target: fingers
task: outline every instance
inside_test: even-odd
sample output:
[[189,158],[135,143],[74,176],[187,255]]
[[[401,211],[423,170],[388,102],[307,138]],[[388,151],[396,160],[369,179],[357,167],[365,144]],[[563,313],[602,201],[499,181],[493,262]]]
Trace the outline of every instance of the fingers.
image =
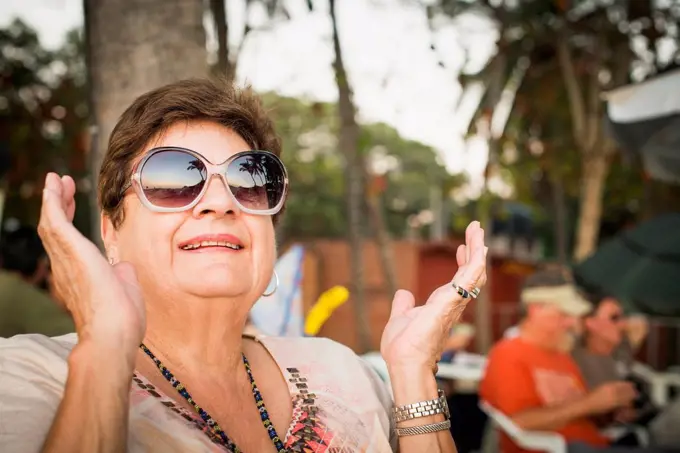
[[456,253],[456,259],[458,267],[464,266],[467,261],[467,256],[466,245],[462,244],[458,246]]
[[62,180],[56,173],[50,172],[46,175],[45,181],[45,185],[44,189],[50,191],[57,196],[58,200],[62,197],[63,189],[63,185]]
[[62,198],[61,196],[62,205],[66,214],[68,221],[72,222],[74,217],[75,209],[75,197],[76,187],[75,182],[70,176],[66,175],[61,177],[62,187]]
[[[466,244],[458,247],[456,251],[456,259],[459,269],[452,281],[469,291],[476,287],[481,288],[486,281],[486,255],[487,249],[484,244],[484,232],[479,222],[475,221],[470,224],[466,230]],[[449,283],[437,289],[432,293],[426,304],[434,309],[428,311],[434,316],[445,316],[448,322],[453,322],[462,312],[472,297],[464,299],[452,285]]]
[[456,283],[464,287],[469,290],[475,287],[482,287],[486,281],[486,253],[487,249],[484,244],[484,231],[480,226],[479,222],[472,222],[468,228],[466,233],[470,237],[467,247],[469,251],[469,258],[463,273],[457,279]]
[[486,261],[484,248],[479,248],[474,251],[468,263],[453,277],[452,282],[470,291],[475,287],[482,288],[486,282]]
[[43,197],[39,225],[39,230],[45,231],[50,229],[57,225],[68,221],[64,210],[62,201],[63,191],[61,179],[53,173],[47,175],[43,192]]
[[74,233],[78,234],[71,222],[73,217],[73,213],[69,216],[66,206],[70,203],[69,209],[74,212],[75,206],[72,200],[75,192],[75,184],[71,178],[67,177],[63,179],[54,173],[49,173],[46,177],[42,203],[38,228],[38,232],[43,242],[48,253],[51,253],[58,244],[62,244],[69,241]]
[[470,255],[475,254],[479,248],[483,250],[484,246],[484,231],[481,227],[481,224],[476,221],[471,223],[468,229],[470,237],[468,241],[468,247],[470,250]]
[[472,249],[472,236],[477,227],[478,222],[474,221],[467,226],[465,233],[465,237],[466,251],[465,260],[467,263],[470,259],[470,253]]
[[636,398],[638,393],[636,388],[634,384],[630,382],[625,382],[623,388],[622,388],[624,393],[631,399],[632,399]]
[[474,251],[469,263],[459,281],[455,282],[469,290],[475,287],[482,287],[486,282],[485,267],[486,269],[486,261],[483,247]]
[[390,317],[396,317],[402,315],[411,309],[415,307],[415,299],[412,293],[406,290],[398,290],[395,294],[392,304],[392,308],[391,312]]

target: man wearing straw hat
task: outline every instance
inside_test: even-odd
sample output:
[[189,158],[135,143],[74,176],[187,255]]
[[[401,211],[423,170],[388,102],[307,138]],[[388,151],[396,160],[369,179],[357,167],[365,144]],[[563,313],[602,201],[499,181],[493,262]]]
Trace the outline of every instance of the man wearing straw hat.
[[[522,429],[528,431],[550,431],[559,433],[568,443],[570,452],[604,451],[613,452],[651,451],[612,446],[607,438],[601,434],[593,418],[629,406],[637,395],[631,383],[622,381],[608,382],[589,392],[577,365],[565,350],[565,341],[576,327],[581,317],[590,312],[591,306],[577,291],[567,270],[561,267],[547,267],[528,278],[522,291],[521,300],[525,313],[519,327],[519,336],[502,340],[490,352],[485,375],[480,387],[480,398],[508,416]],[[508,436],[502,435],[500,450],[505,453],[525,453]]]

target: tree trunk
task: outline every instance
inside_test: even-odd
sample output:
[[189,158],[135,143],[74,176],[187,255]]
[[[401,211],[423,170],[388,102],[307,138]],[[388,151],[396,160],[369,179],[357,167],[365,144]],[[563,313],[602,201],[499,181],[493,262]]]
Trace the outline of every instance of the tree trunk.
[[[490,63],[487,96],[485,104],[488,115],[488,122],[484,131],[489,149],[488,160],[484,176],[483,191],[477,203],[476,219],[480,222],[485,231],[485,241],[488,246],[493,243],[492,228],[493,219],[491,210],[493,197],[489,189],[489,180],[492,172],[498,162],[500,144],[498,138],[493,136],[491,126],[494,112],[500,102],[505,82],[505,75],[508,62],[504,55],[499,55]],[[493,276],[492,263],[493,249],[487,254],[487,280],[485,288],[474,302],[475,322],[478,331],[475,336],[477,353],[485,354],[493,345],[493,325],[492,300],[491,296],[493,284]]]
[[604,189],[609,167],[609,157],[604,151],[582,156],[582,185],[580,197],[579,219],[576,236],[576,244],[574,252],[574,260],[579,261],[584,259],[596,249],[599,237],[600,221],[602,214],[602,205]]
[[231,80],[234,76],[230,63],[229,55],[228,24],[226,14],[226,6],[224,0],[210,0],[210,8],[214,23],[218,45],[217,54],[218,58],[216,68],[218,74],[225,76]]
[[566,225],[567,225],[567,210],[564,190],[564,186],[561,175],[557,175],[550,180],[551,186],[552,204],[554,215],[554,222],[555,246],[559,263],[566,265],[568,260],[568,249]]
[[[492,233],[492,223],[491,206],[492,198],[491,194],[488,190],[488,175],[484,183],[484,190],[477,202],[476,220],[479,221],[485,233],[485,241],[491,251],[487,255],[487,281],[485,287],[474,302],[475,324],[477,328],[477,333],[475,337],[476,349],[479,354],[486,354],[493,344],[492,317],[492,304],[491,291],[493,283],[492,257],[493,253],[490,246],[493,238]],[[495,146],[494,140],[489,140],[490,154],[491,159],[491,147]]]
[[362,157],[359,152],[358,144],[360,131],[355,116],[355,108],[353,103],[351,90],[344,65],[337,24],[335,0],[329,0],[335,56],[333,64],[339,97],[338,102],[340,121],[339,146],[346,160],[346,187],[348,222],[348,235],[351,257],[350,261],[351,269],[351,292],[354,305],[355,319],[358,337],[358,352],[362,353],[371,349],[371,334],[365,302],[362,225],[363,179],[364,169]]
[[[103,156],[107,148],[109,136],[119,117],[132,101],[140,95],[150,90],[181,79],[206,76],[207,70],[205,35],[202,22],[204,10],[202,0],[166,0],[161,2],[145,0],[84,0],[88,46],[90,85],[93,109],[91,113],[96,122],[96,145],[91,151],[91,167],[93,187],[97,187],[99,170]],[[92,232],[95,237],[99,237],[99,216],[95,215]],[[96,206],[92,212],[99,212]]]
[[[581,189],[579,213],[574,251],[574,260],[579,261],[587,257],[597,248],[602,212],[602,201],[609,164],[609,159],[613,151],[613,145],[606,137],[606,132],[602,125],[601,83],[599,77],[607,44],[603,23],[594,45],[592,59],[589,64],[587,77],[579,77],[569,45],[571,31],[565,27],[561,30],[557,44],[557,54],[562,76],[569,101],[573,140],[577,144],[581,157]],[[614,69],[613,79],[620,82],[626,76],[628,69],[626,54],[623,53]]]
[[385,286],[390,298],[394,296],[398,288],[397,281],[396,270],[394,264],[394,257],[392,247],[392,241],[384,219],[383,208],[379,194],[371,194],[368,198],[368,208],[371,221],[375,234],[385,282]]
[[[8,191],[9,187],[9,183],[7,178],[0,178],[0,225],[5,225],[3,224],[4,216],[4,209]],[[4,232],[4,228],[0,228],[0,239],[2,239],[2,233]]]

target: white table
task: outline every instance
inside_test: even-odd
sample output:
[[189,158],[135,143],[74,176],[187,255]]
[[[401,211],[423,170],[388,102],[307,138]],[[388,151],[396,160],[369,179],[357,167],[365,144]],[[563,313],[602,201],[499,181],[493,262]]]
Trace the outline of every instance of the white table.
[[443,379],[460,380],[480,382],[482,380],[484,373],[485,367],[474,364],[458,363],[440,363],[438,365],[439,369],[436,377]]
[[[438,378],[442,379],[461,380],[479,382],[483,377],[486,364],[486,357],[470,354],[462,353],[456,356],[453,363],[446,363],[440,362],[438,365],[439,369],[437,375]],[[389,383],[389,376],[387,366],[379,352],[375,351],[363,355],[362,358],[368,362],[373,367],[383,380]]]

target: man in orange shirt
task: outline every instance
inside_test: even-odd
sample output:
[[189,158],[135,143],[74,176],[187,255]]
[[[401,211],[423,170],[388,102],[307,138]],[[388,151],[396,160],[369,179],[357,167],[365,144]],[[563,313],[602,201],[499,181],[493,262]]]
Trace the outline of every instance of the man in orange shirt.
[[[591,305],[580,296],[572,283],[568,271],[562,268],[547,269],[528,277],[522,292],[522,304],[526,312],[520,324],[518,337],[501,340],[490,352],[485,375],[480,388],[481,399],[511,418],[521,428],[528,431],[551,431],[561,434],[570,446],[570,451],[651,451],[647,449],[612,448],[608,439],[601,435],[593,418],[631,405],[636,396],[634,385],[624,381],[607,382],[589,392],[577,366],[565,349],[565,344],[580,318],[591,310]],[[525,453],[508,436],[502,435],[501,453]]]

